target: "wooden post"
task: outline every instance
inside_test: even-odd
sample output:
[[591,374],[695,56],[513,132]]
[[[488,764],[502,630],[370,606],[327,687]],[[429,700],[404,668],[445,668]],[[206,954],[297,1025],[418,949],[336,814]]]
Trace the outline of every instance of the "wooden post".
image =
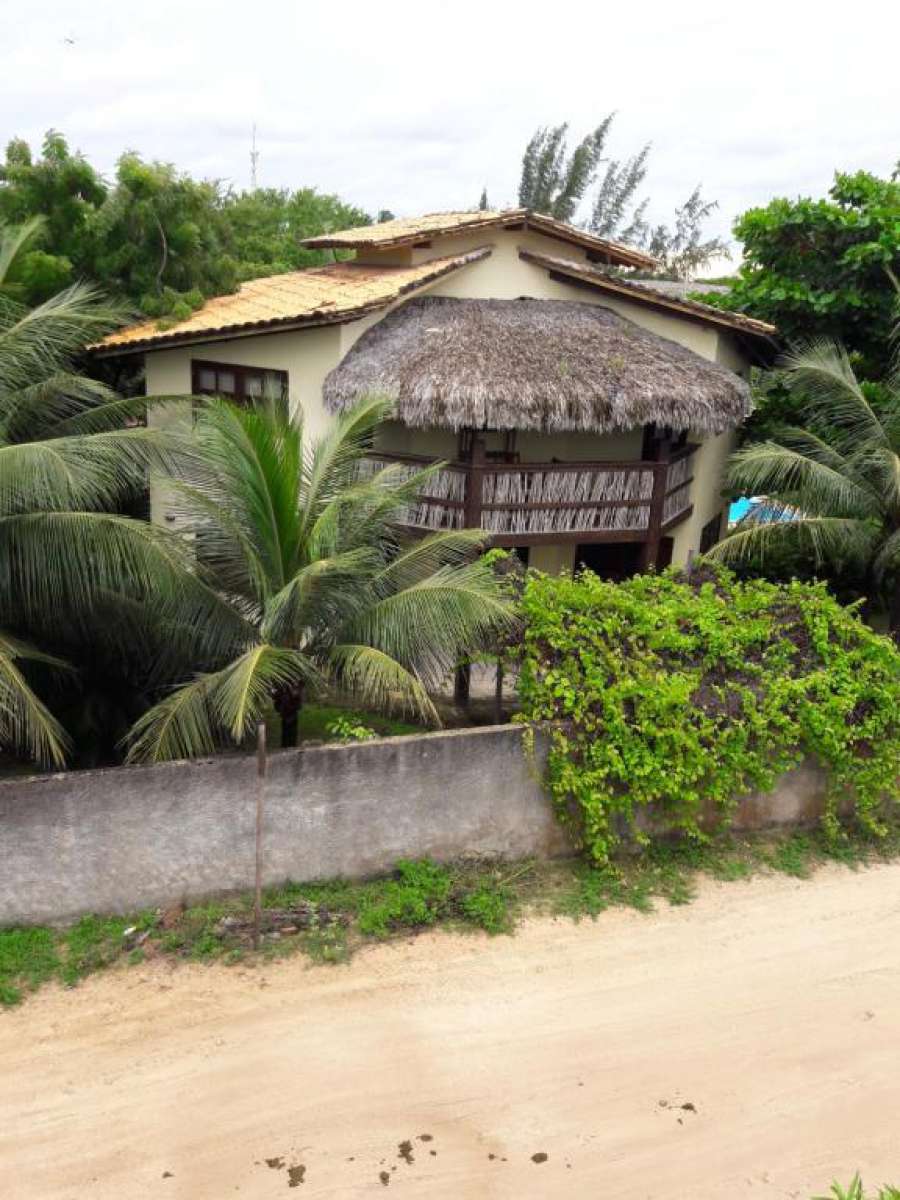
[[253,948],[258,951],[260,940],[262,905],[262,840],[266,774],[267,776],[267,752],[266,727],[264,722],[259,722],[257,730],[257,767],[256,800],[255,859],[255,880],[253,934]]
[[649,508],[648,525],[641,555],[641,571],[646,571],[658,565],[666,495],[668,488],[671,440],[668,436],[657,440],[654,447],[653,486]]
[[483,476],[481,468],[485,461],[485,446],[484,437],[477,432],[473,434],[468,468],[466,474],[466,485],[464,515],[464,527],[468,529],[477,529],[481,527],[481,513]]
[[[485,442],[482,433],[472,430],[466,475],[463,526],[467,529],[477,529],[481,527],[482,484],[483,480],[481,468],[485,461]],[[454,686],[454,699],[456,704],[462,707],[467,707],[470,699],[471,675],[471,667],[468,663],[457,667]]]

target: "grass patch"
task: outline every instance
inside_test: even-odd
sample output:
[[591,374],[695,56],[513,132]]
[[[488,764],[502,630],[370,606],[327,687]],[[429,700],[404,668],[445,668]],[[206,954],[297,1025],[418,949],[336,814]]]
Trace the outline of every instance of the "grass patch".
[[334,727],[339,728],[348,723],[370,729],[379,737],[415,734],[424,732],[422,727],[411,723],[393,719],[380,714],[365,712],[337,705],[319,704],[309,704],[301,708],[298,719],[298,737],[301,742],[315,740],[330,742],[344,740],[335,734]]
[[340,880],[277,886],[264,892],[264,938],[257,956],[248,936],[252,897],[246,895],[195,905],[163,923],[160,912],[150,911],[126,917],[85,917],[64,931],[40,927],[0,930],[0,1006],[11,1006],[51,979],[72,986],[93,972],[117,963],[133,967],[160,957],[202,963],[274,960],[299,952],[315,963],[344,964],[365,944],[439,927],[498,935],[512,933],[521,914],[549,914],[577,920],[598,918],[608,908],[626,906],[647,914],[660,902],[678,906],[691,902],[699,875],[730,883],[773,871],[805,880],[827,861],[853,869],[900,857],[900,823],[878,839],[862,834],[833,840],[818,832],[663,842],[599,868],[578,859],[519,863],[471,862],[442,865],[429,860],[401,861],[390,876],[359,882]]

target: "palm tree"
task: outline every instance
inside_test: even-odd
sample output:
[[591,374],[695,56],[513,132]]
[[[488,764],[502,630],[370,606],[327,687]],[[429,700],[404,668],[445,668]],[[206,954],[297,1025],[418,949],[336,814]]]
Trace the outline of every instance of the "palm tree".
[[0,616],[0,746],[46,764],[63,765],[70,739],[35,691],[29,678],[32,670],[65,670],[67,665],[35,644],[63,626],[68,630],[93,617],[99,602],[119,593],[133,596],[177,586],[188,560],[183,544],[163,531],[114,511],[123,498],[144,487],[149,467],[167,467],[175,454],[160,435],[141,427],[123,427],[145,408],[146,400],[124,400],[100,383],[74,372],[72,364],[82,347],[122,321],[123,313],[105,303],[93,288],[78,283],[31,311],[20,304],[6,284],[10,269],[37,229],[33,224],[27,230],[0,228]]
[[390,409],[383,401],[370,399],[342,417],[316,445],[306,446],[300,424],[274,402],[246,409],[213,399],[199,411],[195,426],[196,453],[172,479],[176,519],[197,548],[198,573],[209,582],[201,616],[197,597],[165,614],[173,630],[192,630],[204,670],[166,695],[134,725],[129,760],[151,760],[207,754],[227,740],[238,744],[273,705],[282,719],[282,745],[296,744],[298,715],[308,687],[334,686],[370,707],[408,710],[424,721],[438,722],[428,691],[445,678],[460,656],[483,650],[513,618],[490,567],[475,556],[483,536],[476,531],[443,532],[404,544],[397,532],[405,511],[426,484],[432,469],[413,474],[397,464],[368,474],[363,463],[375,429]]
[[766,553],[788,547],[812,552],[818,565],[839,570],[851,565],[867,576],[873,594],[886,606],[892,634],[900,640],[900,372],[886,383],[887,399],[874,407],[854,373],[845,350],[832,342],[820,341],[794,350],[783,359],[782,380],[805,401],[806,427],[784,427],[773,440],[747,444],[732,456],[729,466],[729,485],[745,494],[766,496],[766,503],[751,511],[734,532],[710,551],[710,557],[733,561],[756,554],[764,563]]

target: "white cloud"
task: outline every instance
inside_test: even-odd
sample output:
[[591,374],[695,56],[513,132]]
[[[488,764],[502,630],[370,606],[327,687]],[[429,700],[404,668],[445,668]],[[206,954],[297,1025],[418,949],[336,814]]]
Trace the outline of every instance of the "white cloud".
[[760,0],[752,11],[696,0],[685,16],[656,0],[634,7],[571,3],[554,20],[554,9],[457,1],[452,9],[424,0],[397,0],[389,6],[345,0],[340,6],[315,0],[158,1],[141,9],[107,1],[40,0],[8,23],[0,90],[0,137],[25,136],[35,143],[50,126],[61,130],[108,174],[126,146],[198,173],[248,183],[250,126],[259,125],[260,181],[270,185],[316,185],[371,210],[387,206],[404,213],[474,205],[484,184],[493,203],[514,202],[521,150],[536,125],[567,120],[578,137],[613,108],[619,113],[609,147],[620,158],[653,141],[647,186],[653,219],[670,219],[673,208],[700,182],[707,197],[720,200],[715,231],[726,235],[736,214],[777,194],[823,193],[836,167],[888,171],[900,155],[894,63],[900,25],[897,7],[859,0],[851,10],[798,4]]

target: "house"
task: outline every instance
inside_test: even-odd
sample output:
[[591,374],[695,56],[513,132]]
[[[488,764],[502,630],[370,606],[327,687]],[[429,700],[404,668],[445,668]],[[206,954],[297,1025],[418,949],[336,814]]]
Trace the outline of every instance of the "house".
[[[249,402],[274,388],[288,397],[313,437],[325,432],[334,415],[373,391],[391,397],[395,411],[373,447],[371,463],[401,462],[413,470],[424,462],[446,461],[407,519],[412,530],[481,527],[493,544],[514,547],[536,567],[557,571],[582,563],[610,575],[688,559],[716,541],[723,529],[722,469],[739,425],[751,409],[747,377],[752,364],[772,361],[774,327],[692,301],[679,291],[631,281],[610,268],[650,268],[654,261],[642,252],[523,209],[443,214],[387,222],[308,239],[306,246],[353,253],[352,259],[245,283],[236,294],[210,300],[188,318],[164,329],[152,320],[112,334],[96,350],[103,355],[143,355],[147,394],[169,396],[215,392]],[[166,494],[158,489],[152,498],[153,519],[167,519]],[[183,406],[175,403],[156,419],[176,419]]]

